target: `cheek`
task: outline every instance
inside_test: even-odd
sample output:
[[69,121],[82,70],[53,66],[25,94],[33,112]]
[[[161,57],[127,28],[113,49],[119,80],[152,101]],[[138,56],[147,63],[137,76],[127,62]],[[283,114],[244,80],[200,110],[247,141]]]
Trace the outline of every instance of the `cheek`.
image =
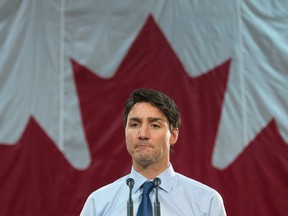
[[129,138],[129,133],[126,128],[125,133],[125,141],[127,142]]
[[162,143],[162,148],[166,150],[166,149],[170,149],[170,142],[171,138],[169,134],[166,134],[164,135],[160,138],[158,139],[158,143]]
[[126,146],[128,147],[130,144],[130,139],[126,134],[125,138]]
[[166,143],[167,142],[170,146],[170,144],[173,139],[171,134],[167,132],[165,136]]
[[126,145],[127,147],[132,145],[133,141],[133,137],[132,133],[126,132],[125,133],[125,137]]
[[132,151],[131,142],[130,142],[128,137],[126,136],[125,140],[126,144],[126,148],[129,154],[133,153],[130,151]]

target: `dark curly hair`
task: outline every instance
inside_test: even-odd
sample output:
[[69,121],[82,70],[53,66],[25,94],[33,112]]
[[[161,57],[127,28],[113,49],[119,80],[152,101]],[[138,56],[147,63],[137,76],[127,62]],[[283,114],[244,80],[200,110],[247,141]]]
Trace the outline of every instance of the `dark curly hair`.
[[127,118],[130,111],[135,104],[141,102],[147,102],[151,104],[153,106],[159,109],[166,117],[168,119],[170,131],[174,128],[179,128],[181,123],[181,118],[179,110],[177,106],[173,100],[165,94],[153,89],[141,89],[134,90],[126,102],[125,106],[124,117],[124,126],[126,127],[127,122]]

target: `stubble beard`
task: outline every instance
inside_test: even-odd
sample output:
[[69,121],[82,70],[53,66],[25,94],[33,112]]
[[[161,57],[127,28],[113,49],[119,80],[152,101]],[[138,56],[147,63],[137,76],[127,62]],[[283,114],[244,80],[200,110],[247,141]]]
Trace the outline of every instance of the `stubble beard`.
[[155,154],[150,152],[137,152],[135,156],[133,158],[135,162],[139,165],[144,168],[152,164],[157,160]]

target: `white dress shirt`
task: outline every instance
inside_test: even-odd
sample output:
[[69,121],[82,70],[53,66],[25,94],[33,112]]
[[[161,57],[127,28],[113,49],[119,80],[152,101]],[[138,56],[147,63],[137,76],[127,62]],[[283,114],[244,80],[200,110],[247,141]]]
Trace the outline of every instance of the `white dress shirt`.
[[[158,195],[161,206],[161,215],[166,216],[226,216],[222,198],[217,191],[199,182],[175,172],[171,164],[162,174],[158,176],[162,182],[159,189]],[[132,197],[134,204],[134,214],[135,216],[141,200],[141,196],[142,192],[140,187],[147,179],[132,168],[131,173],[95,191],[88,197],[82,210],[80,216],[127,216],[127,203],[129,196],[129,188],[126,183],[127,178],[133,178],[135,182],[132,192]],[[150,194],[150,198],[152,202],[152,206],[154,206],[155,196],[155,187]]]

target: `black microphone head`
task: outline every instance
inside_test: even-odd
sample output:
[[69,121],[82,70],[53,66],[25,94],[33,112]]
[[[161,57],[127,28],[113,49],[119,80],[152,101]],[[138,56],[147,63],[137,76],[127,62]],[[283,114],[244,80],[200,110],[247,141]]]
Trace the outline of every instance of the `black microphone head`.
[[126,184],[130,187],[133,187],[135,182],[133,178],[129,178],[126,180]]
[[158,177],[157,177],[153,179],[153,182],[156,187],[160,185],[161,183],[161,179]]

